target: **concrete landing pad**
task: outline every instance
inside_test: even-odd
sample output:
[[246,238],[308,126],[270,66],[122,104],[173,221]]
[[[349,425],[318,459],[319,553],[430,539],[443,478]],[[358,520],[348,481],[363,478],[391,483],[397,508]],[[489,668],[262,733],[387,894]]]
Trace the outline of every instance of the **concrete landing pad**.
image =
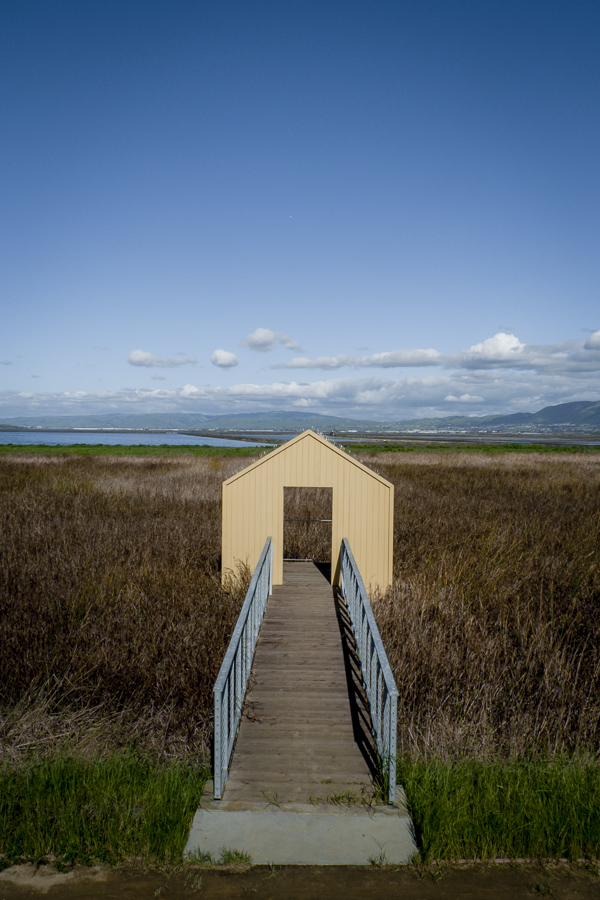
[[368,865],[374,860],[382,863],[406,864],[416,851],[411,820],[406,810],[403,792],[398,788],[396,805],[365,806],[358,804],[342,805],[327,803],[284,803],[277,805],[266,803],[228,803],[224,801],[212,801],[208,795],[195,815],[185,851],[186,855],[197,851],[210,854],[217,861],[224,848],[247,852],[255,865]]

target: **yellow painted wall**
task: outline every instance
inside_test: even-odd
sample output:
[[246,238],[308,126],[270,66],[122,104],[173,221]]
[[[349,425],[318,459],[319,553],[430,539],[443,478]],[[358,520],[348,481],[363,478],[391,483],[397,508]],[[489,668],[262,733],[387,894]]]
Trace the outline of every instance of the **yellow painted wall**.
[[225,578],[230,571],[235,573],[240,562],[246,562],[253,572],[268,535],[274,539],[273,584],[281,584],[283,579],[283,517],[284,487],[333,487],[332,518],[332,559],[333,583],[339,584],[339,567],[340,547],[343,536],[348,539],[367,590],[378,587],[383,590],[391,584],[393,561],[393,485],[334,445],[312,431],[306,431],[227,480],[223,485],[222,571]]

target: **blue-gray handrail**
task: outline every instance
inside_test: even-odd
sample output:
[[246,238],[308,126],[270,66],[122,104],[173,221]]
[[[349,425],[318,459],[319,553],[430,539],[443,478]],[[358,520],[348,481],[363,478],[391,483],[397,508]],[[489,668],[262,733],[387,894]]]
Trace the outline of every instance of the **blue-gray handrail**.
[[242,709],[252,665],[254,653],[268,598],[272,592],[273,549],[271,537],[268,537],[251,580],[244,603],[213,689],[214,697],[214,740],[213,797],[221,800],[227,778],[230,759],[240,722]]
[[362,670],[363,682],[370,706],[371,718],[382,766],[388,774],[388,803],[395,803],[396,787],[397,724],[398,691],[365,588],[364,584],[347,539],[343,538],[341,550],[341,592],[346,601],[354,633]]

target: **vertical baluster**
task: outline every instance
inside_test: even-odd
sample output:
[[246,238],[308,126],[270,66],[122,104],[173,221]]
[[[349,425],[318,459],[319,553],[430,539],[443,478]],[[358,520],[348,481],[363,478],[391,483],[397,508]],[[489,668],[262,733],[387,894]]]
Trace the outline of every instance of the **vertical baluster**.
[[[389,742],[390,720],[390,694],[386,686],[383,692],[383,719],[381,733],[381,740],[382,752],[384,757],[389,757]],[[387,761],[389,765],[389,759]]]
[[242,640],[240,642],[242,653],[243,663],[242,686],[242,691],[245,691],[249,670],[249,659],[251,651],[253,632],[252,622],[253,618],[252,607],[245,624]]
[[379,668],[378,675],[377,700],[377,720],[379,733],[382,733],[383,729],[383,716],[382,712],[383,708],[383,693],[384,687],[383,672],[380,666]]
[[374,639],[372,633],[369,632],[370,643],[369,664],[370,680],[371,704],[376,706],[377,678],[377,665],[378,659]]
[[224,787],[226,762],[228,758],[229,748],[229,685],[227,681],[224,687],[222,716],[223,726],[222,755],[223,756],[222,767],[223,774],[222,777],[222,787]]
[[370,652],[370,634],[364,608],[361,611],[362,616],[364,633],[363,680],[366,686],[367,694],[370,695],[370,668],[369,664]]
[[366,611],[365,607],[361,605],[360,617],[361,621],[361,655],[364,661],[366,660],[367,640],[367,630]]
[[220,761],[221,767],[221,790],[223,790],[226,777],[227,751],[229,738],[228,721],[228,699],[226,689],[221,695],[221,723],[222,727],[221,734],[221,757]]
[[369,703],[372,710],[375,705],[375,700],[376,682],[374,677],[373,666],[377,658],[373,641],[373,635],[371,634],[371,630],[369,627],[369,653],[367,659],[367,665],[369,668]]
[[398,698],[397,692],[390,696],[390,723],[389,746],[390,767],[389,782],[389,803],[395,803],[397,760],[397,708]]
[[367,619],[368,637],[368,651],[366,663],[368,672],[370,701],[371,706],[373,705],[375,685],[374,678],[373,666],[376,659],[375,649],[371,631],[368,627],[368,621]]
[[228,755],[230,754],[232,745],[233,745],[235,733],[235,718],[236,714],[235,693],[236,667],[237,657],[237,651],[234,657],[231,676],[229,680],[229,684],[230,688],[229,693],[229,734]]
[[252,640],[252,620],[250,615],[246,622],[244,630],[243,639],[240,643],[242,659],[241,695],[241,702],[243,706],[245,690],[249,673],[249,666],[250,648]]
[[221,703],[218,691],[214,691],[214,721],[213,744],[213,786],[214,796],[220,798],[221,761],[221,751],[220,747],[221,739],[221,725],[220,721],[221,711]]

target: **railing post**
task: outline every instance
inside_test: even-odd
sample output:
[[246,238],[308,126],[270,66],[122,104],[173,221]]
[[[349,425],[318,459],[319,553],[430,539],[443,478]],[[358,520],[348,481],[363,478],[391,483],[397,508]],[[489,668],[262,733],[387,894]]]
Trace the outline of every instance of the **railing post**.
[[273,583],[273,546],[271,541],[269,552],[269,582],[268,589],[269,597],[272,593]]
[[222,748],[222,734],[221,711],[222,704],[220,695],[215,690],[214,699],[214,749],[213,782],[213,789],[214,795],[220,797],[222,793],[221,770]]

